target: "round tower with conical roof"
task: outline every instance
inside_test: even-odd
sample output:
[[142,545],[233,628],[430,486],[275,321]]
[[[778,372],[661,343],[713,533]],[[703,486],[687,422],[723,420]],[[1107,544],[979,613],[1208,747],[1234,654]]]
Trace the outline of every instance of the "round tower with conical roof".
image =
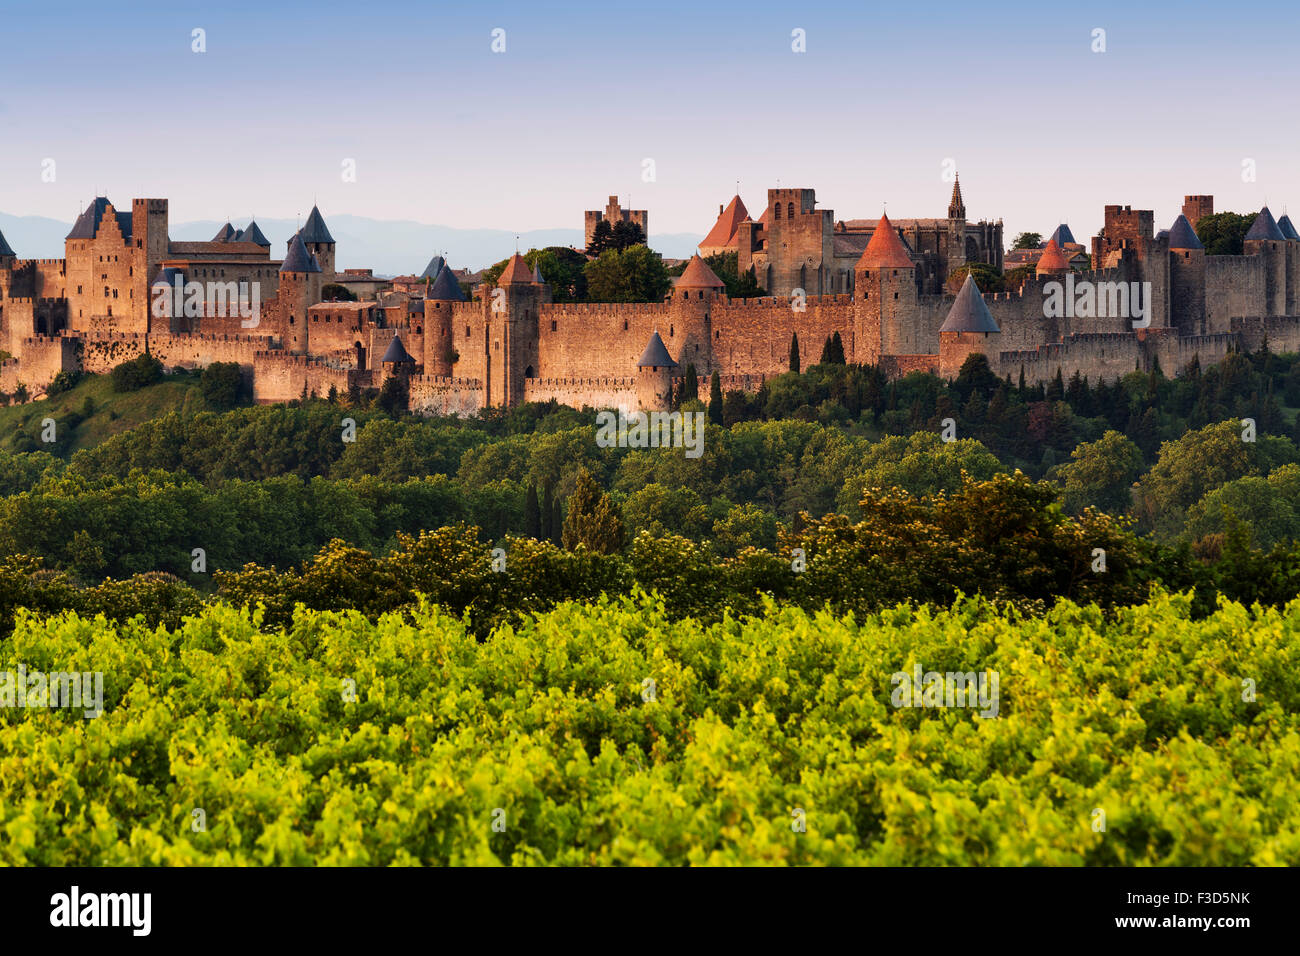
[[639,411],[665,411],[671,409],[673,376],[679,365],[672,359],[658,331],[654,331],[637,364],[637,398]]
[[915,265],[903,241],[886,215],[882,216],[855,268],[855,326],[852,346],[853,362],[878,365],[883,355],[920,354],[928,349],[921,347],[917,326],[918,296]]
[[456,357],[453,334],[455,305],[466,300],[451,268],[440,266],[434,270],[436,276],[427,287],[423,305],[424,313],[424,332],[423,341],[425,374],[452,376]]
[[969,272],[939,332],[940,376],[948,379],[955,378],[971,354],[984,354],[993,368],[1001,350],[1000,329],[970,273]]
[[487,352],[485,358],[487,389],[486,404],[493,406],[513,406],[524,402],[526,380],[536,374],[539,364],[540,309],[549,299],[549,287],[533,282],[533,273],[523,256],[516,252],[507,263],[494,289],[487,290],[485,306],[487,310],[488,326]]
[[1052,238],[1048,242],[1036,264],[1035,272],[1036,276],[1062,276],[1070,271],[1070,266],[1056,239]]
[[1287,290],[1287,241],[1269,209],[1266,205],[1256,217],[1246,235],[1243,243],[1245,255],[1261,256],[1264,260],[1265,280],[1265,296],[1264,311],[1267,316],[1278,316],[1286,314]]
[[681,366],[694,365],[698,376],[708,376],[714,367],[711,314],[716,298],[723,293],[726,286],[697,253],[692,257],[671,291],[669,298],[667,338],[665,344],[678,354]]
[[307,249],[301,237],[301,232],[288,239],[288,250],[279,272],[279,285],[277,295],[277,317],[280,325],[278,332],[287,351],[303,354],[307,353],[309,331],[308,308],[321,301],[322,271],[316,259]]
[[329,231],[317,206],[314,205],[300,233],[308,252],[315,257],[320,268],[323,284],[333,283],[335,279],[335,255],[336,243]]
[[1206,272],[1205,249],[1188,218],[1180,213],[1168,233],[1170,268],[1170,325],[1182,335],[1201,335],[1207,333],[1205,292]]

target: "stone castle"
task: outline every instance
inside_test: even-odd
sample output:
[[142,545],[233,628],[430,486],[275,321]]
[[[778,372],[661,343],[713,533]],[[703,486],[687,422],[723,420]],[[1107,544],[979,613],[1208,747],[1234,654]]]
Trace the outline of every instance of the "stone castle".
[[[515,253],[496,282],[464,294],[456,273],[436,255],[416,287],[373,281],[363,302],[325,301],[324,288],[348,277],[335,274],[336,243],[316,207],[277,261],[256,222],[239,231],[228,223],[210,242],[171,242],[166,199],[135,199],[130,212],[120,212],[103,196],[83,212],[66,238],[64,259],[24,260],[0,238],[0,391],[38,397],[60,371],[102,372],[148,351],[167,367],[197,368],[219,361],[239,363],[260,403],[378,388],[394,376],[404,379],[413,412],[470,415],[483,408],[554,399],[576,407],[660,408],[692,364],[704,390],[716,370],[725,389],[753,390],[788,367],[792,335],[798,335],[804,367],[816,362],[826,339],[839,332],[849,361],[879,365],[891,377],[918,370],[953,377],[972,353],[985,355],[994,373],[1034,383],[1079,373],[1095,381],[1155,365],[1173,374],[1196,357],[1204,365],[1267,340],[1278,351],[1300,350],[1300,236],[1286,215],[1276,222],[1267,207],[1254,219],[1241,256],[1207,256],[1187,214],[1157,234],[1152,211],[1107,205],[1104,228],[1091,242],[1091,269],[1077,270],[1054,233],[1020,291],[983,295],[970,278],[955,297],[944,288],[952,270],[971,263],[1002,267],[1002,222],[967,222],[960,184],[955,182],[946,219],[837,221],[830,210],[818,210],[812,189],[772,189],[764,216],[754,222],[737,195],[720,213],[700,253],[734,252],[771,295],[734,301],[700,255],[692,258],[662,303],[557,304],[544,277]],[[1188,196],[1185,211],[1212,211],[1212,197]]]

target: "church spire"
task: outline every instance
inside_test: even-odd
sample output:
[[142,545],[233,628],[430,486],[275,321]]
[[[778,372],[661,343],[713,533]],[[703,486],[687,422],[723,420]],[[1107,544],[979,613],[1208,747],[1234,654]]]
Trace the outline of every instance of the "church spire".
[[959,176],[955,176],[954,186],[948,212],[948,219],[959,219],[964,220],[966,217],[966,211],[961,193]]

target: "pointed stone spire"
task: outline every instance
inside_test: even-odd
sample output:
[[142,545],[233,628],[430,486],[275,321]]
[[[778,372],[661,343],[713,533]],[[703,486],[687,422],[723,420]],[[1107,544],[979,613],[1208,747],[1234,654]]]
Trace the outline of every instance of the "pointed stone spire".
[[444,267],[438,273],[437,278],[433,280],[432,284],[427,286],[425,298],[431,300],[458,301],[465,301],[465,297],[458,281],[450,268]]
[[697,253],[691,259],[675,285],[676,288],[710,288],[721,289],[726,287],[723,282],[703,260]]
[[8,244],[1,232],[0,234],[0,257],[13,257],[17,255]]
[[226,222],[221,228],[211,241],[217,243],[224,243],[236,241],[237,235],[230,222]]
[[637,362],[637,367],[669,368],[676,367],[677,363],[671,358],[659,333],[654,331],[645,349]]
[[1180,214],[1168,233],[1169,249],[1174,250],[1203,250],[1204,246],[1196,234],[1194,229],[1185,215]]
[[535,263],[533,268],[532,279],[533,282],[538,285],[545,284],[545,280],[540,272],[539,266]]
[[966,219],[966,210],[962,196],[960,186],[959,176],[955,176],[953,192],[948,210],[948,219]]

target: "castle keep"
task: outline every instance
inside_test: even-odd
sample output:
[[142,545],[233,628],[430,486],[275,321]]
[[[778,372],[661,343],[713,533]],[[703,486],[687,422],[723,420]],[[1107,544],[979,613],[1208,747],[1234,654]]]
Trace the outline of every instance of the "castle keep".
[[[65,241],[65,259],[20,259],[0,235],[0,347],[10,355],[0,365],[0,391],[39,396],[61,370],[104,371],[147,351],[169,367],[197,368],[220,360],[239,363],[261,403],[378,387],[395,376],[405,380],[413,412],[473,414],[481,408],[555,399],[571,406],[661,408],[691,365],[703,383],[717,370],[724,389],[750,390],[787,369],[792,335],[798,334],[804,367],[816,361],[827,338],[839,332],[849,361],[880,365],[891,377],[917,370],[953,377],[972,353],[985,355],[994,373],[1034,383],[1079,373],[1095,381],[1159,365],[1172,374],[1197,357],[1203,365],[1267,341],[1280,352],[1300,349],[1300,235],[1286,216],[1276,221],[1267,207],[1255,218],[1240,256],[1207,256],[1187,215],[1157,234],[1152,211],[1107,205],[1102,233],[1091,240],[1091,270],[1072,268],[1081,248],[1063,225],[1041,252],[1032,275],[1017,292],[983,295],[969,276],[956,297],[943,288],[951,271],[972,262],[1002,267],[1002,222],[968,222],[958,182],[944,219],[835,220],[831,210],[818,210],[812,189],[772,189],[761,220],[753,221],[737,195],[723,210],[700,248],[704,254],[732,251],[773,295],[735,301],[700,256],[693,257],[664,301],[646,304],[555,304],[545,278],[516,253],[493,286],[479,285],[467,299],[453,270],[437,256],[413,287],[372,280],[362,302],[324,301],[324,288],[336,281],[336,244],[318,208],[288,241],[281,260],[255,222],[241,231],[228,224],[209,242],[171,242],[166,199],[135,199],[128,214],[100,196],[81,214]],[[1213,210],[1212,196],[1188,196],[1186,210]]]

